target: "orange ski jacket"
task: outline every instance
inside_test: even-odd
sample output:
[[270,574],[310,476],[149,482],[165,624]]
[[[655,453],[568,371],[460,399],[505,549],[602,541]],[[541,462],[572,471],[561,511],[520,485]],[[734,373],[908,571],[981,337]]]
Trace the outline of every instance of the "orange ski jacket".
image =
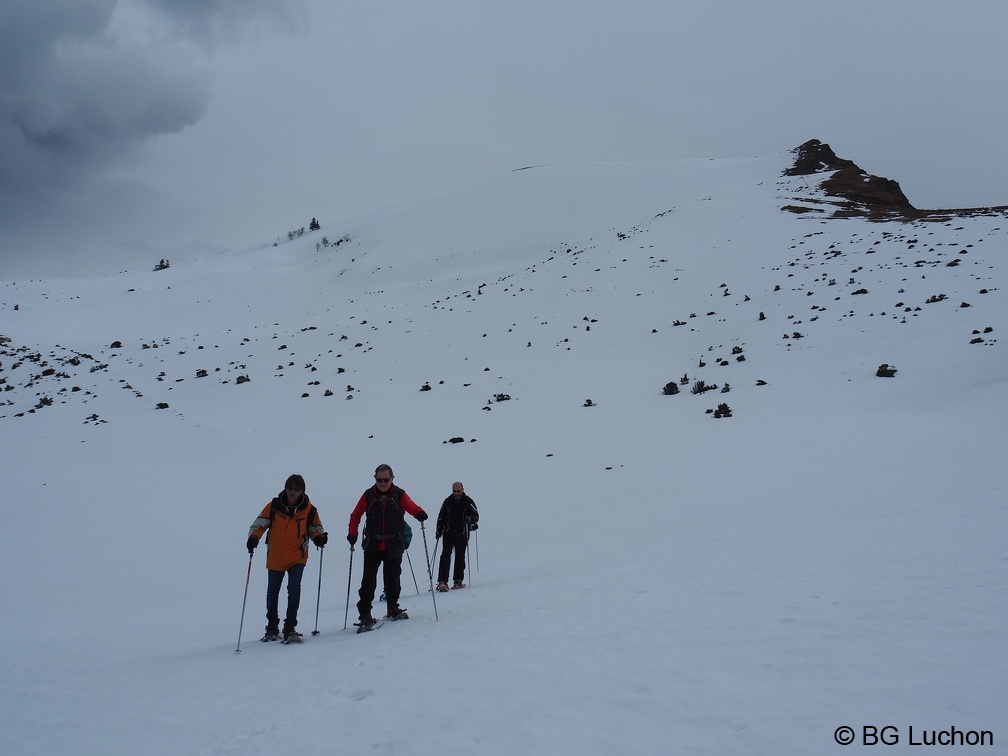
[[268,529],[266,566],[268,570],[286,571],[296,564],[307,564],[310,540],[324,532],[317,510],[304,493],[294,505],[289,505],[285,491],[268,503],[250,527],[249,535],[260,539]]

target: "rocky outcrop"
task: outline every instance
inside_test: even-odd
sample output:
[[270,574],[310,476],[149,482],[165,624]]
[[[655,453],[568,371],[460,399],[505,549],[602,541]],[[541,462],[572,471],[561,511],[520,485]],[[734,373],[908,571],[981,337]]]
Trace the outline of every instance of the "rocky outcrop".
[[[918,212],[909,201],[896,181],[869,174],[850,160],[839,158],[829,145],[813,138],[794,150],[795,160],[794,165],[783,173],[788,176],[800,176],[827,173],[832,174],[819,186],[829,197],[836,198],[834,217],[862,216],[875,218],[914,214]],[[792,206],[788,208],[795,212],[800,211]]]

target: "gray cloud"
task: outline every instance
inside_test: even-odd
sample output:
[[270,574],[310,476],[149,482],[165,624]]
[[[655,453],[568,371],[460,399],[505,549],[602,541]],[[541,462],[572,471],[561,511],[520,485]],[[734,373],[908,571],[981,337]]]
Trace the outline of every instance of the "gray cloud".
[[[221,45],[237,38],[252,21],[265,20],[273,27],[290,28],[303,1],[237,0],[5,0],[0,5],[0,223],[4,228],[4,256],[12,258],[10,249],[30,245],[43,217],[80,224],[89,216],[104,221],[126,208],[103,208],[96,198],[83,202],[82,194],[102,192],[108,202],[138,202],[138,194],[150,194],[109,176],[135,162],[140,148],[158,138],[177,134],[203,120],[211,101],[215,78],[211,58]],[[101,211],[102,218],[84,212],[85,205]],[[75,239],[50,239],[57,248]]]
[[202,119],[211,97],[212,72],[204,53],[221,38],[239,33],[246,21],[264,15],[286,24],[292,16],[290,7],[262,0],[78,0],[5,0],[0,11],[0,170],[0,193],[24,192],[26,185],[43,184],[52,188],[52,180],[72,180],[77,173],[129,156],[138,145],[153,137],[177,133]]
[[177,63],[169,50],[152,51],[131,43],[80,43],[61,45],[31,85],[4,114],[14,153],[25,151],[76,164],[86,164],[96,159],[113,158],[152,136],[177,132],[199,120],[205,112],[210,94],[206,74],[189,65]]
[[58,192],[92,171],[131,155],[137,146],[154,136],[176,133],[198,121],[206,111],[210,95],[210,70],[199,63],[192,44],[182,37],[159,33],[139,22],[132,12],[117,13],[117,3],[109,0],[77,0],[70,4],[53,0],[7,0],[0,17],[0,191],[0,196]]

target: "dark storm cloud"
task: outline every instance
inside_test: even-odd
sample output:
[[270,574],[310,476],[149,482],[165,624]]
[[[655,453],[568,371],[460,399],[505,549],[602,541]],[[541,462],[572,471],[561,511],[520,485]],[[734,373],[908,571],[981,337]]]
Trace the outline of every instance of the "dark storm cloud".
[[245,21],[265,13],[284,19],[287,10],[265,0],[84,0],[5,0],[0,7],[0,196],[57,190],[132,154],[136,147],[153,137],[177,133],[201,120],[208,108],[213,78],[204,53],[219,37],[237,33]]
[[[211,101],[214,83],[213,56],[257,20],[269,24],[269,29],[291,27],[302,0],[1,0],[0,9],[0,277],[34,254],[84,257],[86,243],[94,230],[116,224],[115,217],[145,215],[151,210],[149,189],[119,177],[137,162],[140,149],[157,138],[176,135],[203,120]],[[90,240],[91,246],[109,247],[106,233]]]
[[210,92],[210,72],[195,61],[187,41],[164,36],[130,18],[116,18],[118,3],[107,0],[76,0],[71,4],[54,0],[6,0],[0,13],[0,193],[5,196],[30,194],[59,188],[92,170],[131,154],[135,147],[153,136],[175,133],[197,122],[206,111]]

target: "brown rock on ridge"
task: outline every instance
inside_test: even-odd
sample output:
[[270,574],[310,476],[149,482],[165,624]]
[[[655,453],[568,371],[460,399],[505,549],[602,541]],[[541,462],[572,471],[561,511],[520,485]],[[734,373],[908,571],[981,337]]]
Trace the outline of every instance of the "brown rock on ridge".
[[882,215],[908,215],[916,212],[896,181],[868,174],[852,161],[839,158],[828,145],[814,139],[803,144],[795,150],[796,158],[794,166],[786,171],[784,175],[793,176],[832,172],[831,176],[822,183],[822,189],[830,196],[845,200],[834,212],[834,216],[857,216],[878,217]]
[[814,212],[822,214],[824,204],[833,207],[832,217],[864,217],[875,220],[947,220],[955,216],[964,217],[982,215],[1008,215],[1008,206],[938,210],[919,210],[911,204],[896,181],[869,174],[850,160],[839,158],[827,144],[813,138],[792,151],[796,157],[793,166],[783,173],[787,176],[803,176],[824,173],[832,173],[820,186],[830,200],[812,200],[807,197],[795,198],[800,204],[785,205],[782,209],[799,214]]

